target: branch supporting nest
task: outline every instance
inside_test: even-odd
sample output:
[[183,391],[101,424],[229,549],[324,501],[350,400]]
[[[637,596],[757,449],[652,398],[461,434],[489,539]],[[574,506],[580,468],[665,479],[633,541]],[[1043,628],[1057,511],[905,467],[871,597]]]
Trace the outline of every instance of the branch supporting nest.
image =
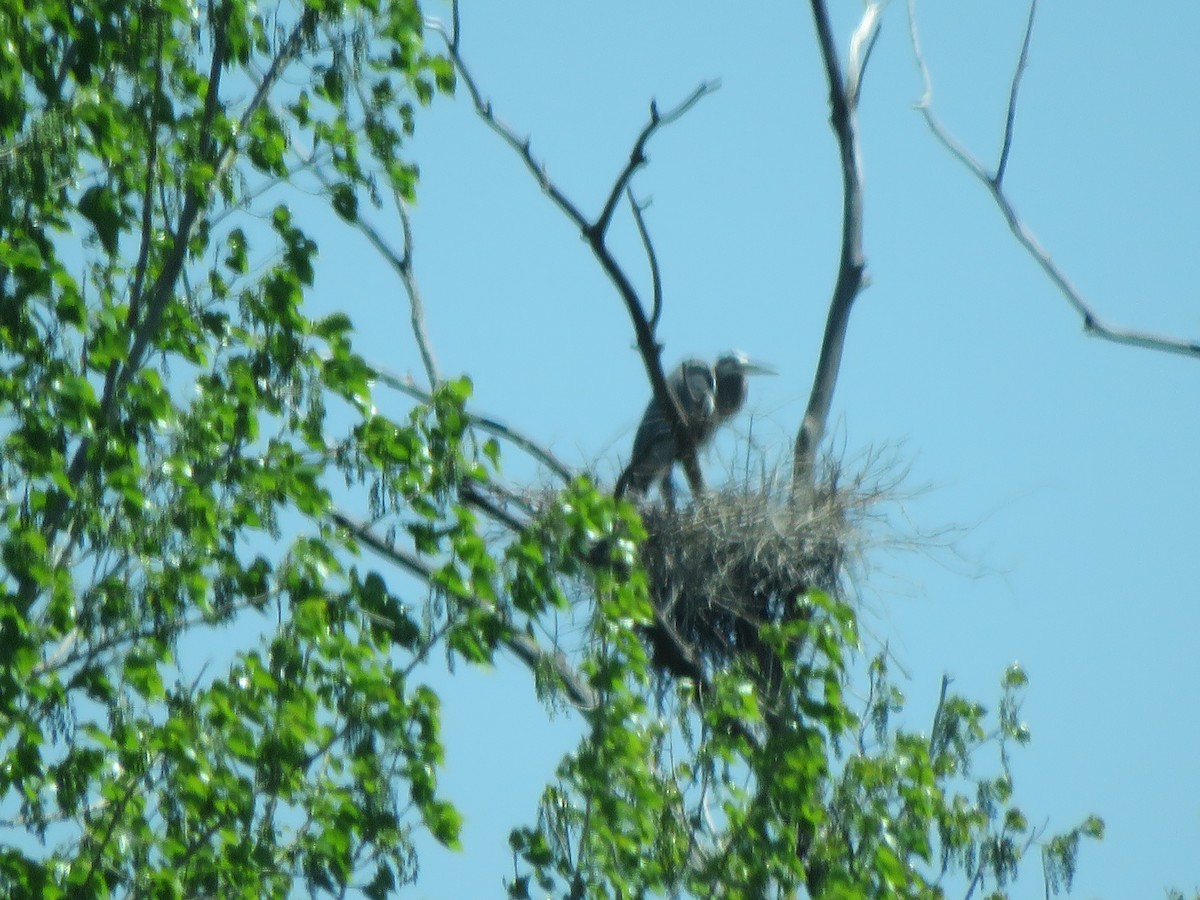
[[863,178],[858,149],[855,117],[861,92],[862,78],[878,33],[881,4],[870,2],[851,42],[850,72],[844,77],[839,62],[827,8],[823,0],[812,0],[812,10],[828,84],[830,101],[830,123],[837,142],[843,185],[842,239],[839,263],[809,401],[795,440],[792,483],[796,506],[802,510],[814,503],[815,464],[826,429],[841,363],[852,305],[865,283],[866,264],[863,247]]

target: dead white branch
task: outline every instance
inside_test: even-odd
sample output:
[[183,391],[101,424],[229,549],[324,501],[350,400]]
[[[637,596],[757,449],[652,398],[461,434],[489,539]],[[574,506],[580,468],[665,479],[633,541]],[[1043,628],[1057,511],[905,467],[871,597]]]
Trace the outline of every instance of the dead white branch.
[[830,123],[838,145],[843,187],[842,237],[839,264],[809,401],[795,441],[793,465],[793,491],[796,502],[803,508],[812,505],[816,458],[826,428],[842,358],[852,304],[865,284],[866,263],[863,248],[863,179],[857,139],[856,114],[864,69],[879,29],[879,3],[869,3],[851,43],[849,76],[842,74],[827,8],[823,0],[812,0],[811,4],[829,89]]

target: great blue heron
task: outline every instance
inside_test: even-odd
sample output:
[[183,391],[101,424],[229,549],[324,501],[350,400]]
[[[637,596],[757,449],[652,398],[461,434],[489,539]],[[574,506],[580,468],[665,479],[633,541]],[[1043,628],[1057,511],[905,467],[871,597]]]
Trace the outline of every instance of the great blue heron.
[[[743,353],[731,352],[720,357],[714,367],[699,359],[687,359],[668,375],[666,384],[679,401],[686,425],[696,448],[700,448],[710,440],[718,428],[735,415],[745,402],[748,374],[775,374],[772,368],[750,361]],[[635,437],[629,464],[618,479],[614,495],[621,497],[629,493],[643,496],[656,481],[662,484],[664,495],[671,497],[670,475],[673,464],[681,457],[670,422],[656,398],[652,398],[645,411]]]

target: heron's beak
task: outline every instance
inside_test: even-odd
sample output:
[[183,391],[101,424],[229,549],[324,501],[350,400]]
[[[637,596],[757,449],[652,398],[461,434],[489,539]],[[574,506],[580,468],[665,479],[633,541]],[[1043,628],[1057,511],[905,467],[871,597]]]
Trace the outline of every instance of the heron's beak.
[[778,371],[773,367],[765,364],[748,360],[741,367],[744,374],[751,375],[779,375]]

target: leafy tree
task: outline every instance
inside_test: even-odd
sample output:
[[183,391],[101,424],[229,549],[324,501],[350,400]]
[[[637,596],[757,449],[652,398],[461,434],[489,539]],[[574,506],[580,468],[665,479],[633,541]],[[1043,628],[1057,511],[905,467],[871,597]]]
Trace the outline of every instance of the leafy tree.
[[[394,204],[406,239],[417,170],[405,149],[420,107],[461,80],[483,116],[539,172],[528,148],[496,121],[460,57],[457,17],[434,52],[415,1],[308,2],[265,9],[237,0],[185,3],[42,2],[4,5],[0,74],[0,475],[4,576],[0,583],[0,886],[9,896],[287,896],[293,891],[385,897],[416,878],[415,830],[457,847],[460,814],[438,794],[439,698],[419,678],[435,653],[478,666],[507,651],[528,665],[547,704],[571,703],[588,728],[543,796],[536,822],[514,830],[512,896],[707,895],[930,896],[955,877],[1002,892],[1040,836],[1013,802],[1007,748],[1028,739],[1016,713],[1023,673],[1007,672],[994,725],[979,705],[944,691],[929,737],[895,727],[902,700],[881,653],[863,669],[854,608],[837,589],[860,487],[841,492],[816,459],[837,364],[827,371],[798,441],[794,482],[783,491],[716,491],[702,503],[697,466],[688,460],[697,500],[689,510],[639,517],[520,434],[468,410],[470,381],[441,377],[424,332],[408,241],[399,251],[359,216],[360,205]],[[429,391],[395,378],[354,353],[348,317],[306,311],[318,250],[300,200],[311,186],[392,263],[410,299]],[[597,221],[588,220],[542,173],[543,186],[583,234],[629,309],[654,389],[668,402],[649,310],[607,248],[606,230],[651,137],[704,96],[704,87],[675,111],[653,113]],[[706,619],[681,615],[678,573],[651,564],[682,548],[705,549],[739,601]],[[501,445],[532,457],[561,480],[553,493],[524,504],[500,481]],[[547,616],[585,606],[590,641],[570,658],[535,637]],[[1080,837],[1100,835],[1098,819],[1043,842],[1051,886],[1069,885]],[[852,119],[864,57],[848,83],[830,69],[848,180],[853,180]],[[727,551],[767,524],[784,536],[763,571]],[[237,623],[259,637],[203,667],[196,663]],[[387,418],[372,405],[375,387],[416,397],[408,416]],[[863,269],[851,245],[835,306],[847,314]],[[975,778],[971,763],[985,743],[1000,748],[999,774]],[[402,602],[395,583],[413,575],[430,587],[422,606]],[[847,701],[847,682],[863,674],[871,687],[865,708]]]

